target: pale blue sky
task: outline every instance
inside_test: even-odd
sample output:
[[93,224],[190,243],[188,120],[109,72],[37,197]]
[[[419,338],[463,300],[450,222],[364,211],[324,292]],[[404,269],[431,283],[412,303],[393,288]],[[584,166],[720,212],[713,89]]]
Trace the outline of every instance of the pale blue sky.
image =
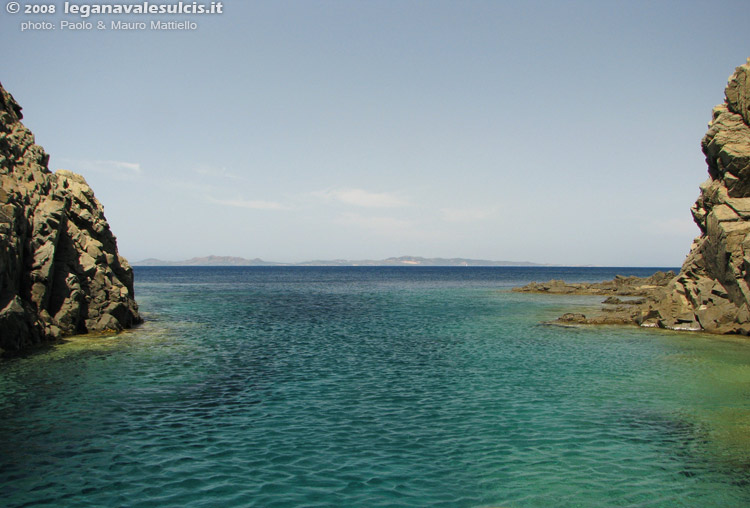
[[[707,173],[700,145],[713,106],[722,101],[727,78],[750,54],[750,3],[743,1],[278,1],[227,1],[222,15],[196,17],[197,31],[20,31],[19,23],[31,17],[0,10],[0,80],[24,108],[25,122],[52,157],[50,167],[83,173],[103,204],[123,255],[134,261],[148,257],[180,259],[211,254],[293,261],[339,258],[359,259],[406,255],[477,258],[563,264],[680,266],[697,231],[688,212]],[[38,16],[33,20],[76,20],[69,15]],[[138,19],[189,19],[185,16],[158,18],[143,16]],[[90,17],[110,23],[114,16]]]

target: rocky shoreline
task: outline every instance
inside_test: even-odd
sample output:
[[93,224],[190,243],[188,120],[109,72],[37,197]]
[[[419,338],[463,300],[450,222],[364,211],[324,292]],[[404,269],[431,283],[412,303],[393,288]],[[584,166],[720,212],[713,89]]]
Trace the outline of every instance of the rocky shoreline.
[[634,276],[617,276],[611,281],[592,283],[568,283],[562,280],[553,280],[543,283],[532,282],[522,287],[513,289],[514,292],[543,293],[568,295],[572,294],[585,295],[604,295],[614,298],[618,296],[640,296],[645,297],[651,295],[656,288],[663,288],[676,276],[673,271],[665,272],[659,271],[649,277],[642,278]]
[[612,282],[584,287],[557,281],[541,284],[531,284],[518,291],[566,294],[602,294],[640,296],[645,299],[638,304],[609,308],[600,316],[591,317],[569,314],[559,319],[566,323],[626,323],[677,330],[704,331],[712,333],[750,335],[750,60],[735,70],[725,89],[725,102],[714,108],[708,131],[700,143],[707,162],[709,178],[700,185],[700,195],[690,210],[702,234],[695,239],[679,274],[669,278],[663,273],[655,280],[625,282],[624,278],[617,278]]
[[126,260],[118,254],[116,240],[103,213],[103,208],[82,176],[63,170],[52,173],[48,168],[49,155],[35,141],[33,134],[22,124],[21,108],[9,93],[0,84],[0,354],[13,353],[69,335],[93,332],[117,331],[133,326],[141,321],[134,295],[132,269]]
[[658,304],[658,300],[663,296],[663,292],[676,275],[673,271],[663,272],[659,271],[648,277],[617,276],[610,281],[591,283],[569,283],[562,280],[551,280],[543,283],[533,282],[521,287],[513,288],[512,292],[558,295],[573,295],[606,296],[598,314],[588,316],[581,313],[565,313],[551,323],[566,325],[584,324],[597,325],[634,325],[656,327],[658,323],[645,321],[651,307]]

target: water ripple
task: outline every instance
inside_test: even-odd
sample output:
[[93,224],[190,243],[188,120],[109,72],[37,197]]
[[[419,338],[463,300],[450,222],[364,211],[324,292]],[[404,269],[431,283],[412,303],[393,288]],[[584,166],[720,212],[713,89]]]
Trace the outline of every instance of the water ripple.
[[625,329],[583,330],[535,326],[539,317],[560,305],[542,297],[497,292],[496,279],[454,276],[382,278],[382,274],[307,272],[244,274],[235,282],[176,271],[146,279],[138,289],[142,306],[156,316],[143,328],[101,344],[74,342],[55,351],[0,365],[0,478],[5,506],[259,506],[442,506],[449,507],[620,506],[739,506],[750,504],[750,465],[747,426],[750,353],[744,344],[680,340],[671,335]]

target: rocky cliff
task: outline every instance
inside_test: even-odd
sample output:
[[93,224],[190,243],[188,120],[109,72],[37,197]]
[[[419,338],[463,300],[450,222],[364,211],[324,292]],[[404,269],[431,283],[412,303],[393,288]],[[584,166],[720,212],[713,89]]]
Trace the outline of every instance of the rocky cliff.
[[33,135],[21,122],[21,108],[0,84],[0,351],[16,351],[35,344],[72,334],[110,330],[119,331],[141,321],[134,298],[132,270],[125,259],[118,255],[116,241],[103,214],[103,208],[82,176],[66,171],[50,172],[47,166],[49,157],[40,146],[35,144]]
[[636,303],[608,299],[601,315],[589,317],[579,314],[567,314],[558,321],[565,323],[594,324],[636,323],[642,326],[750,335],[750,58],[747,63],[737,68],[726,86],[724,103],[714,108],[709,128],[701,143],[707,161],[709,177],[700,187],[700,195],[690,211],[702,234],[695,239],[679,274],[670,280],[664,278],[665,274],[658,275],[658,279],[628,280],[622,278],[596,285],[574,285],[555,280],[543,284],[533,283],[517,290],[523,292],[568,294],[635,295],[646,297]]
[[676,329],[703,330],[719,333],[735,333],[750,334],[750,76],[750,58],[747,63],[738,67],[730,78],[725,91],[725,103],[715,107],[708,131],[701,142],[708,166],[709,179],[700,186],[700,195],[692,208],[693,217],[702,234],[696,238],[679,274],[638,316],[638,322],[643,325]]

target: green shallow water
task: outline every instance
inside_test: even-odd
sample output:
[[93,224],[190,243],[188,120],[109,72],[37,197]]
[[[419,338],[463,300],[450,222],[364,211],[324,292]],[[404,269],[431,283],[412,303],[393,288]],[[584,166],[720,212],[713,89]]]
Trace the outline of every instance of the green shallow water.
[[607,279],[611,273],[593,269],[476,269],[157,268],[136,270],[138,299],[148,321],[141,328],[112,337],[76,338],[49,351],[0,363],[0,482],[3,506],[369,506],[545,507],[550,506],[750,506],[750,344],[744,340],[626,328],[566,328],[538,324],[572,308],[586,309],[600,299],[507,293],[513,285],[560,276],[570,280]]

